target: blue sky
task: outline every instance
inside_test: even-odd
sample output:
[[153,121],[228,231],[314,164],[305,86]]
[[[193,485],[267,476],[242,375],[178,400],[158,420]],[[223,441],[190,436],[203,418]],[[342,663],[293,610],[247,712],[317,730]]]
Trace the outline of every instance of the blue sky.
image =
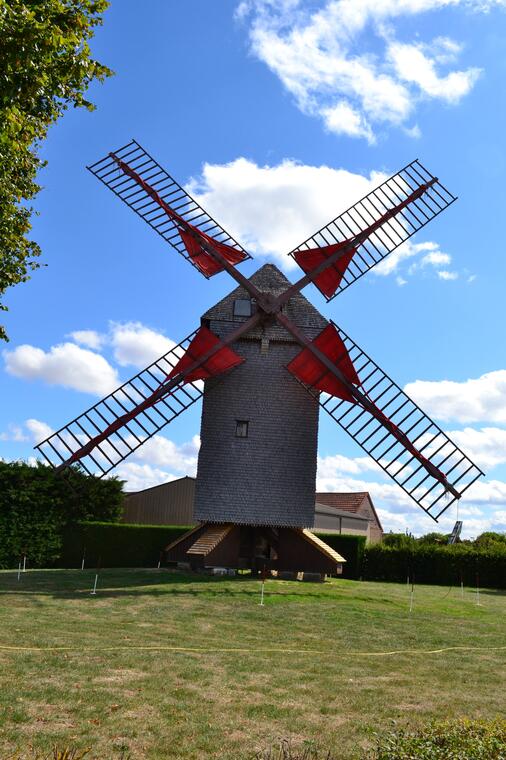
[[[268,0],[168,3],[152,0],[141,15],[137,1],[115,0],[93,42],[93,53],[117,75],[91,92],[96,112],[70,111],[51,131],[42,151],[49,165],[42,173],[33,236],[42,246],[45,268],[9,293],[6,323],[12,341],[4,348],[0,372],[0,457],[11,459],[33,457],[33,443],[77,414],[194,329],[200,314],[232,288],[225,273],[206,281],[86,171],[84,166],[135,137],[181,182],[190,186],[210,211],[251,250],[255,259],[242,267],[247,274],[266,261],[273,261],[295,279],[284,254],[372,187],[382,173],[390,174],[417,156],[460,200],[423,230],[378,273],[371,272],[327,306],[312,286],[305,293],[325,315],[332,318],[434,417],[488,474],[459,505],[467,536],[489,529],[506,530],[506,374],[504,344],[504,288],[506,269],[503,239],[505,153],[506,3],[466,0],[320,0]],[[319,489],[370,490],[386,528],[425,532],[435,525],[371,469],[346,435],[321,417]],[[149,451],[126,462],[119,471],[132,490],[195,471],[200,409],[193,409],[166,429]],[[454,508],[440,526],[448,530],[457,515]]]

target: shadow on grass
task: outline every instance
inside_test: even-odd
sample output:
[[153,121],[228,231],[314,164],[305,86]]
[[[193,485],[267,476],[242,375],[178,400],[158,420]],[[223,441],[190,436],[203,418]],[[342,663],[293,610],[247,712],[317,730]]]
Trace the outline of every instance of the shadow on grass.
[[[182,573],[164,569],[159,570],[149,568],[132,570],[106,569],[99,571],[96,597],[103,599],[147,596],[151,598],[175,596],[227,598],[256,596],[260,594],[260,580],[248,574],[228,577],[215,577],[197,573]],[[16,595],[29,596],[36,602],[36,596],[51,596],[55,598],[82,598],[92,593],[96,570],[33,570],[21,575],[19,582],[16,571],[0,573],[0,598]],[[318,584],[318,590],[312,591],[306,583],[270,580],[266,595],[266,603],[275,583],[275,595],[286,599],[295,598],[309,601],[313,599],[334,601],[340,590],[336,584]]]

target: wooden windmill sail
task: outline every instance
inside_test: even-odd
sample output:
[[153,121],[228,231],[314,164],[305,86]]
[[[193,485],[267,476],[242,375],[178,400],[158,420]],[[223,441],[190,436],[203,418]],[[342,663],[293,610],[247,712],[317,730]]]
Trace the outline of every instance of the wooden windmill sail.
[[[427,514],[436,519],[483,473],[416,404],[342,329],[319,314],[300,292],[312,282],[329,301],[353,283],[455,201],[455,197],[417,161],[410,163],[290,253],[305,274],[293,285],[273,266],[247,279],[236,266],[251,256],[134,140],[89,167],[90,171],[117,195],[207,278],[225,269],[238,287],[225,302],[229,311],[220,321],[220,304],[204,316],[201,326],[180,344],[36,447],[50,463],[61,470],[79,461],[87,472],[104,475],[204,395],[203,440],[197,483],[197,519],[223,524],[308,528],[308,515],[294,488],[283,505],[276,501],[269,472],[282,471],[290,483],[301,474],[300,488],[304,495],[311,480],[311,514],[313,507],[316,454],[317,404],[325,410]],[[255,356],[269,351],[269,342],[276,344],[276,362],[283,371],[274,373],[267,384],[262,376],[252,392],[269,397],[268,388],[280,383],[289,395],[306,394],[284,419],[277,438],[259,437],[249,448],[250,459],[257,459],[254,481],[241,461],[234,471],[232,451],[246,462],[248,451],[217,437],[213,444],[213,426],[207,422],[228,413],[225,406],[213,408],[212,396],[219,396],[217,378],[232,391],[243,385],[255,370]],[[306,413],[311,449],[306,466],[292,452],[302,445],[293,431],[299,415]],[[226,485],[211,494],[213,446],[216,460],[228,463]],[[271,399],[263,415],[275,419],[282,406]],[[242,423],[254,433],[255,421],[232,416],[236,425]],[[252,497],[241,500],[246,480]],[[223,530],[217,547],[234,533]],[[256,354],[245,349],[249,342],[257,342]],[[236,500],[235,512],[224,506]],[[242,438],[237,428],[229,436]],[[257,469],[263,466],[263,480]]]

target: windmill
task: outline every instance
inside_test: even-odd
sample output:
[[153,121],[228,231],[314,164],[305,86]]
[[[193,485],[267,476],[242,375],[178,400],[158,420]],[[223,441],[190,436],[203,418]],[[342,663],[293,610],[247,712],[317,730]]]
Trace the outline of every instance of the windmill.
[[202,424],[194,516],[199,525],[168,548],[168,558],[198,565],[246,566],[333,572],[343,559],[308,530],[313,523],[319,409],[323,409],[417,505],[436,521],[483,473],[461,450],[341,328],[321,315],[300,292],[312,282],[330,302],[457,199],[417,160],[410,163],[289,253],[304,273],[293,285],[275,266],[267,264],[247,279],[236,266],[252,257],[134,140],[87,168],[207,278],[225,270],[234,280],[237,288],[202,316],[201,325],[169,352],[35,447],[59,472],[79,462],[87,473],[103,476],[203,396]]

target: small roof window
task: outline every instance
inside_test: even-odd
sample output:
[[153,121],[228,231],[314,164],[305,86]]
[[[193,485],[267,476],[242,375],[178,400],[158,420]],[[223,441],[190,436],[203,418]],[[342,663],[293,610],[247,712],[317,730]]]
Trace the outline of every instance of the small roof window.
[[252,303],[250,299],[235,299],[233,305],[233,315],[239,317],[250,317],[252,314]]

